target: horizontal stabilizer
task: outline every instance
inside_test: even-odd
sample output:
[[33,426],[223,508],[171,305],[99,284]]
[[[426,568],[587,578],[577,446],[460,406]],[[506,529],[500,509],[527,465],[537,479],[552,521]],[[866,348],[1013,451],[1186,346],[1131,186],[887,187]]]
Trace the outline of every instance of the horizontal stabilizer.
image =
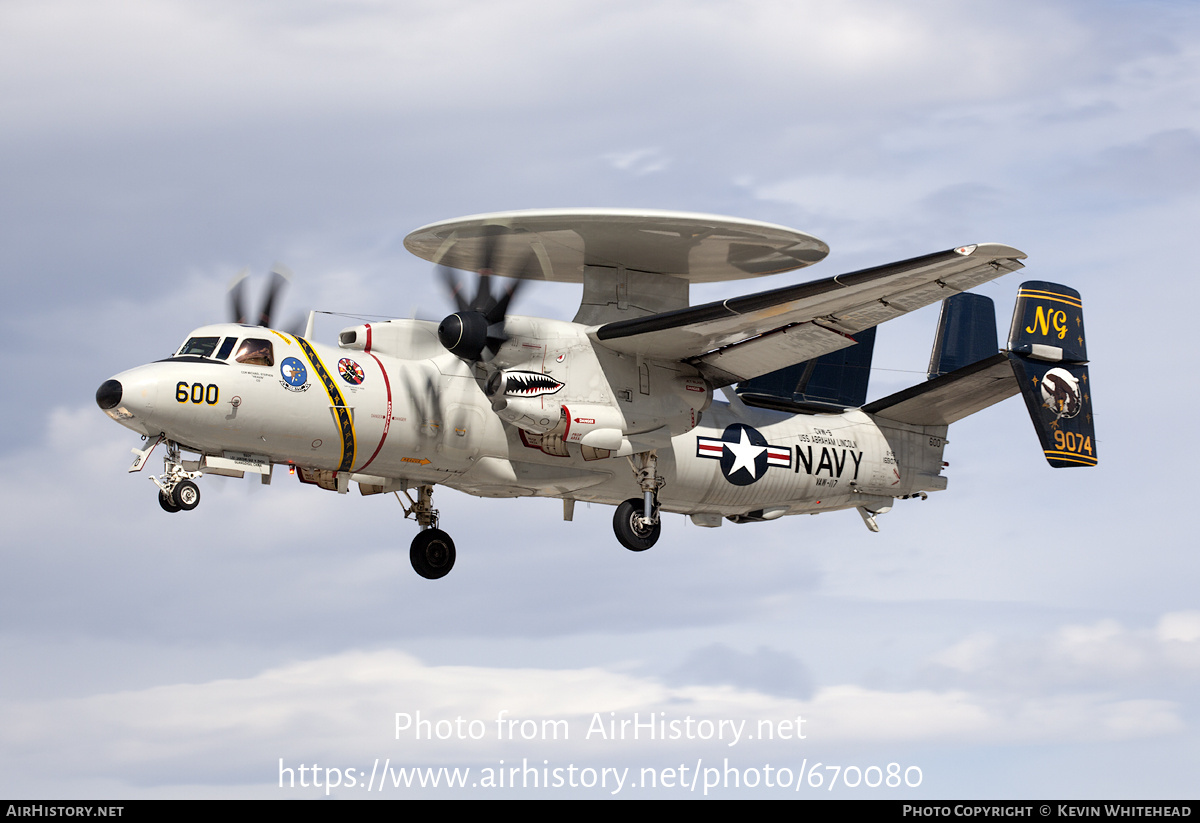
[[866,412],[880,418],[917,425],[948,425],[1018,393],[1019,387],[1007,353],[1001,352],[990,357],[873,402],[863,407]]

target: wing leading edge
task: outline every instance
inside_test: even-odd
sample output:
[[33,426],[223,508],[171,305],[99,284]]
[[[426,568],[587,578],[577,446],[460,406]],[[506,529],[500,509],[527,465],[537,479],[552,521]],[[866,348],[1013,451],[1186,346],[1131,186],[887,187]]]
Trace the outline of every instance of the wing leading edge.
[[931,254],[816,281],[599,326],[591,333],[596,342],[613,350],[665,360],[680,360],[696,366],[716,387],[736,383],[854,344],[856,333],[1021,268],[1025,253],[1002,244],[979,244]]

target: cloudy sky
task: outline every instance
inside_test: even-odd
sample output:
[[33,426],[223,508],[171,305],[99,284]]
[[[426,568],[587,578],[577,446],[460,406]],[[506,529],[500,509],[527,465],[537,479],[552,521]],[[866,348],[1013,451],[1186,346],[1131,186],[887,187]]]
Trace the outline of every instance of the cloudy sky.
[[[707,769],[730,766],[759,785],[710,789],[710,796],[1027,797],[1194,797],[1200,748],[1200,605],[1189,465],[1194,465],[1190,311],[1198,295],[1191,252],[1200,196],[1200,10],[1186,2],[573,2],[254,2],[22,0],[0,4],[0,270],[7,297],[0,340],[10,401],[0,433],[3,574],[0,583],[0,794],[12,797],[317,797],[327,788],[300,788],[298,767],[318,765],[331,796],[703,796]],[[854,511],[708,530],[671,516],[655,550],[635,556],[614,542],[609,508],[580,506],[567,524],[556,500],[482,501],[443,489],[436,500],[460,553],[453,575],[433,584],[412,574],[406,551],[415,527],[389,499],[208,477],[202,506],[188,516],[163,514],[145,477],[125,474],[137,438],[96,410],[93,392],[111,374],[170,353],[193,327],[224,318],[224,287],[243,265],[263,275],[277,259],[297,272],[286,310],[439,318],[449,305],[426,265],[403,250],[403,236],[428,222],[491,210],[569,206],[647,207],[719,213],[783,224],[820,236],[833,250],[814,278],[972,242],[1003,241],[1029,254],[1027,271],[986,285],[1004,325],[1022,275],[1074,285],[1085,300],[1097,413],[1099,468],[1055,471],[1045,465],[1020,400],[1009,400],[950,429],[948,491],[897,505],[870,535]],[[880,330],[872,397],[922,380],[937,312],[926,309]],[[386,766],[471,769],[465,790],[363,786]],[[635,717],[680,722],[681,740],[604,739],[591,724]],[[570,319],[579,287],[545,284],[524,290],[521,312]],[[537,791],[483,786],[501,763],[559,771],[565,785]],[[465,724],[444,741],[396,731],[396,714]],[[702,301],[802,280],[807,273],[694,289]],[[769,767],[805,777],[799,794],[765,786]],[[315,337],[330,343],[347,320],[322,318]],[[497,716],[523,721],[497,740]],[[280,767],[295,769],[296,788],[280,788]],[[640,769],[654,769],[663,785],[641,786]]]

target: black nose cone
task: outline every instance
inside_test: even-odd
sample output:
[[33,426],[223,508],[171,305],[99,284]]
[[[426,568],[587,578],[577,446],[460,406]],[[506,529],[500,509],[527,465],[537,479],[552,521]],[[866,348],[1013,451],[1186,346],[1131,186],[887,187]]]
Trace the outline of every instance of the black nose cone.
[[110,379],[101,384],[96,393],[96,401],[100,409],[105,410],[109,410],[114,408],[120,403],[122,396],[122,386],[120,382],[114,379]]

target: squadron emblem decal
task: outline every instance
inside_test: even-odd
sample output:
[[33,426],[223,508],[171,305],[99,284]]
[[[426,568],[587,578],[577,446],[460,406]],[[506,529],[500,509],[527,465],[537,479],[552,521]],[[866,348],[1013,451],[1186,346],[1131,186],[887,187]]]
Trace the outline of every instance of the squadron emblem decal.
[[341,378],[349,384],[357,386],[363,382],[365,376],[362,367],[350,358],[341,358],[338,363],[338,371]]
[[1052,368],[1045,373],[1040,389],[1044,404],[1055,416],[1055,421],[1065,418],[1072,418],[1078,415],[1082,407],[1082,395],[1078,380],[1067,370],[1060,368]]
[[306,391],[309,387],[307,382],[308,378],[307,369],[303,362],[294,357],[287,357],[281,362],[280,371],[282,378],[281,385],[290,391],[299,392]]
[[742,424],[732,424],[727,426],[721,439],[697,436],[697,456],[719,460],[722,473],[729,482],[742,487],[756,482],[772,466],[787,469],[792,468],[791,449],[785,446],[773,446],[753,427]]

